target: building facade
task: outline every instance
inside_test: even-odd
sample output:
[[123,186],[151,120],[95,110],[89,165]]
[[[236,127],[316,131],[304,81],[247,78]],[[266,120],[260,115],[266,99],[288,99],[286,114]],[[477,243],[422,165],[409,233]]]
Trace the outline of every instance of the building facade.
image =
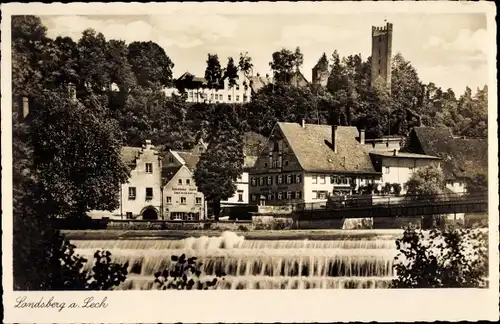
[[380,173],[374,170],[367,152],[356,138],[359,134],[355,127],[336,126],[287,123],[277,123],[270,136],[267,145],[258,157],[254,167],[250,173],[250,204],[269,205],[281,205],[293,203],[312,203],[326,200],[329,195],[349,194],[355,188],[368,183],[376,181],[380,178]]
[[186,102],[193,102],[222,103],[230,103],[243,104],[249,102],[253,93],[270,82],[268,79],[262,77],[258,74],[255,76],[248,76],[241,71],[238,71],[238,77],[235,85],[230,86],[228,78],[223,78],[219,86],[214,88],[209,88],[207,81],[203,78],[194,76],[188,72],[185,73],[176,80],[176,86],[186,92],[187,97]]
[[382,186],[386,184],[397,184],[401,185],[401,192],[403,195],[406,191],[406,184],[416,170],[434,163],[438,168],[440,165],[438,157],[420,154],[399,152],[395,148],[393,152],[371,152],[370,154],[374,167],[377,172],[381,172],[381,177],[379,185]]
[[392,50],[392,40],[393,26],[391,23],[387,23],[385,27],[372,27],[372,43],[371,66],[371,84],[372,86],[379,82],[386,86],[390,93],[391,85],[391,72]]
[[[154,148],[150,141],[146,140],[146,144],[141,147],[123,147],[121,151],[122,158],[131,170],[128,182],[121,185],[120,196],[120,208],[112,212],[93,211],[88,214],[92,217],[107,217],[116,219],[173,220],[201,220],[206,218],[206,206],[203,193],[198,192],[193,176],[189,166],[196,159],[192,158],[187,161],[180,157],[180,153],[174,151],[162,152]],[[205,144],[201,143],[192,150],[203,151]]]

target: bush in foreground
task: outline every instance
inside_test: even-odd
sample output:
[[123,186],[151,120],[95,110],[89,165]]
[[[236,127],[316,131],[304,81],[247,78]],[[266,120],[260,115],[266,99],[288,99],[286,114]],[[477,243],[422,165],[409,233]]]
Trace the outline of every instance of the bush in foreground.
[[202,263],[196,263],[196,257],[186,258],[185,254],[183,254],[179,257],[175,256],[170,257],[172,261],[176,262],[170,270],[168,268],[154,274],[155,278],[154,283],[158,289],[163,290],[171,289],[176,290],[207,290],[216,288],[217,283],[219,279],[226,275],[222,272],[218,272],[214,279],[203,282],[200,280]]
[[400,253],[396,256],[394,266],[397,276],[392,283],[393,288],[475,288],[487,286],[487,259],[488,255],[487,242],[487,234],[479,232],[460,229],[432,230],[427,234],[413,229],[407,229],[401,239],[396,240],[396,246]]

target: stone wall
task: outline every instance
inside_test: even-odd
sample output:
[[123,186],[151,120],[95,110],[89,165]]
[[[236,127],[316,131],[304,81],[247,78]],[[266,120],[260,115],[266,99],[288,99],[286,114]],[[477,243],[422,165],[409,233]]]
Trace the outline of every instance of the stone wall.
[[384,217],[373,218],[373,229],[401,229],[405,228],[409,226],[417,228],[421,228],[421,219],[413,217],[399,217],[395,218],[391,217],[392,218]]

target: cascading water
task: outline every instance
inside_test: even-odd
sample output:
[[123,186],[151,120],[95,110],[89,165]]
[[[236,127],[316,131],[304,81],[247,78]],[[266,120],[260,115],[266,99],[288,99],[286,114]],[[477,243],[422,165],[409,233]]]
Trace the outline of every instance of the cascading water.
[[349,237],[349,239],[319,240],[248,240],[231,232],[226,232],[218,237],[195,237],[179,240],[153,240],[149,239],[119,240],[77,240],[72,242],[77,248],[75,252],[91,260],[95,250],[107,250],[111,252],[113,261],[121,263],[129,262],[129,275],[127,281],[121,285],[120,289],[129,289],[144,290],[153,289],[154,273],[172,266],[171,256],[184,254],[188,257],[196,256],[198,261],[203,262],[202,273],[208,278],[213,277],[217,271],[222,270],[227,274],[218,284],[217,289],[314,289],[353,288],[386,288],[394,275],[392,264],[396,254],[394,237],[390,235],[377,235],[372,239]]

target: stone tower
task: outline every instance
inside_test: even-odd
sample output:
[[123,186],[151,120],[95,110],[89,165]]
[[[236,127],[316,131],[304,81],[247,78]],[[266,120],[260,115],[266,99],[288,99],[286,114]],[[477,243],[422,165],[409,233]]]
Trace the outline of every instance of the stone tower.
[[393,27],[392,23],[387,23],[387,25],[383,27],[372,27],[372,44],[371,67],[371,85],[373,86],[378,79],[385,84],[389,91],[391,90],[391,69],[392,47],[392,39]]
[[317,64],[312,68],[312,82],[313,84],[317,84],[326,87],[327,85],[329,76],[328,61],[326,57],[326,54],[323,54],[323,55],[319,60]]

